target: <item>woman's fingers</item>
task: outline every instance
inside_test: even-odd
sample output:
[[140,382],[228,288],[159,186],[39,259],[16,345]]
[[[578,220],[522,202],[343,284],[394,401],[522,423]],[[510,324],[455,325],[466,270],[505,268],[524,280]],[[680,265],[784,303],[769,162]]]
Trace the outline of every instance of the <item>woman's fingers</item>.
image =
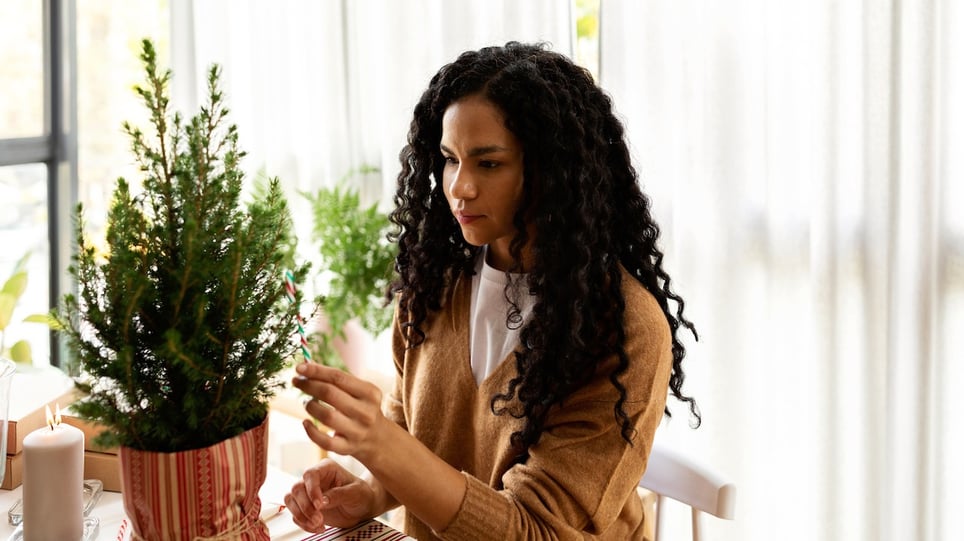
[[[334,461],[326,458],[317,465],[305,471],[301,480],[294,484],[290,492],[285,497],[285,504],[291,512],[294,522],[305,531],[314,532],[324,531],[326,524],[345,526],[355,523],[364,516],[361,512],[371,508],[371,497],[369,493],[359,493],[359,487],[365,486],[359,483],[359,479],[348,472]],[[336,500],[346,500],[348,502],[332,501],[332,497]],[[355,511],[355,514],[345,511]]]
[[311,363],[300,363],[297,368],[299,375],[292,380],[294,385],[315,399],[306,403],[305,408],[311,416],[334,432],[328,435],[309,422],[304,423],[310,439],[324,449],[340,454],[353,456],[364,463],[385,447],[378,439],[385,433],[384,426],[387,421],[381,412],[381,390],[373,384],[357,378],[345,372]]
[[369,485],[343,468],[331,459],[326,458],[317,465],[305,471],[301,480],[294,485],[291,491],[285,498],[285,502],[290,508],[294,522],[305,531],[314,532],[324,531],[326,525],[345,527],[357,524],[359,520],[373,516],[374,493]]
[[327,405],[342,413],[348,418],[353,419],[364,424],[370,423],[378,404],[355,397],[333,384],[307,379],[295,379],[295,386],[318,400],[309,402],[305,405],[314,409],[308,411],[314,415],[323,413]]
[[288,509],[291,513],[294,521],[299,527],[306,531],[315,532],[323,531],[325,524],[324,515],[320,508],[316,507],[308,494],[308,490],[304,481],[298,481],[284,498],[285,504]]
[[328,500],[327,492],[338,486],[340,482],[339,475],[339,467],[327,458],[317,466],[306,471],[303,475],[305,490],[307,497],[316,510],[322,510],[327,506]]
[[312,440],[324,448],[342,454],[352,454],[356,445],[361,444],[371,437],[370,431],[376,424],[381,415],[381,391],[374,385],[342,371],[315,364],[303,363],[297,367],[300,375],[293,379],[293,384],[307,394],[316,399],[306,402],[305,406],[308,413],[327,427],[335,431],[334,435],[324,433],[313,426],[305,426]]
[[303,362],[296,365],[296,371],[300,376],[309,380],[308,386],[315,382],[332,385],[356,399],[367,401],[374,399],[380,402],[380,392],[376,386],[369,382],[358,378],[344,371],[314,363]]
[[319,429],[313,421],[309,419],[305,419],[303,423],[306,433],[310,440],[323,449],[341,454],[347,454],[335,448],[340,446],[336,446],[333,435],[331,435]]

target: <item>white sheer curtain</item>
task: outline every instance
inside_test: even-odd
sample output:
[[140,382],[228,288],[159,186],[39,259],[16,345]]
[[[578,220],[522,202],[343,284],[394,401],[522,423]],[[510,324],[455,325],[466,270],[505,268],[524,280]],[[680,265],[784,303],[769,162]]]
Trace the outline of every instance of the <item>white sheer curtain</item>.
[[[193,108],[205,90],[205,71],[213,62],[223,66],[223,84],[234,122],[238,123],[242,146],[249,154],[245,161],[249,170],[279,177],[290,191],[293,205],[304,205],[295,192],[331,184],[361,164],[379,167],[382,174],[353,177],[367,200],[389,204],[399,166],[397,157],[406,137],[413,107],[435,71],[463,50],[512,40],[550,42],[557,51],[571,54],[570,5],[554,1],[415,0],[402,2],[387,0],[290,0],[282,2],[271,0],[171,0],[175,106]],[[298,226],[305,237],[311,224],[299,218]]]
[[741,0],[727,2],[602,0],[600,77],[626,122],[644,187],[651,195],[663,229],[669,269],[702,336],[689,358],[687,386],[702,406],[704,427],[690,431],[682,406],[659,434],[727,473],[738,485],[737,521],[707,521],[712,539],[957,540],[964,529],[964,423],[954,416],[964,411],[964,144],[964,37],[964,6],[954,0],[865,2]]

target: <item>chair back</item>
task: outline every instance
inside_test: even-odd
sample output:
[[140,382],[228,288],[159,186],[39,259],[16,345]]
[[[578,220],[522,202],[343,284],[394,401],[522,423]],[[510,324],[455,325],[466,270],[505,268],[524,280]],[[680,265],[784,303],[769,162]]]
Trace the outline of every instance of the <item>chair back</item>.
[[734,516],[736,493],[736,486],[718,473],[677,451],[655,441],[648,460],[647,469],[639,483],[640,487],[650,490],[657,496],[657,514],[655,528],[655,541],[666,540],[662,537],[664,526],[664,505],[667,498],[680,502],[691,508],[693,541],[702,541],[701,515],[707,513],[722,519],[732,520]]

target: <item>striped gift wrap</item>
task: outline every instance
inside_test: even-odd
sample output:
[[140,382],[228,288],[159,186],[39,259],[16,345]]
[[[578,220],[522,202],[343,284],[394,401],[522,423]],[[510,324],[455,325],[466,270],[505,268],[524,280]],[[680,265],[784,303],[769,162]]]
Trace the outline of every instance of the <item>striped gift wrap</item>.
[[119,450],[125,512],[130,521],[132,539],[149,541],[204,540],[212,541],[229,539],[245,541],[270,540],[268,528],[259,517],[261,504],[258,493],[267,475],[267,417],[262,424],[240,435],[206,448],[170,453],[146,452],[123,447]]

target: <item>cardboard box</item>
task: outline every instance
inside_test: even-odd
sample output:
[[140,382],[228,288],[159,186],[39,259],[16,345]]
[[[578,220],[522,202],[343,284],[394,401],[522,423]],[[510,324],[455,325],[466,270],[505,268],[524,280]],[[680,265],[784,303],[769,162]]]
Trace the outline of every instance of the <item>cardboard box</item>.
[[104,491],[121,492],[121,468],[119,462],[119,455],[115,454],[94,452],[95,451],[85,451],[84,462],[84,479],[99,479],[103,484]]
[[46,406],[53,411],[58,403],[62,409],[73,402],[79,395],[72,380],[56,367],[29,368],[18,368],[11,385],[6,454],[10,456],[19,454],[22,450],[23,440],[27,434],[47,425]]
[[103,426],[81,418],[75,415],[69,406],[67,409],[62,411],[61,419],[63,423],[78,428],[84,433],[85,443],[85,451],[92,451],[100,453],[115,454],[119,453],[119,448],[115,446],[109,448],[98,445],[93,442],[99,434],[105,430]]
[[[121,479],[119,459],[118,454],[102,453],[90,451],[84,451],[84,479],[96,479],[102,481],[104,491],[121,492]],[[11,490],[20,486],[23,481],[23,452],[16,455],[7,455],[6,460],[6,472],[0,489]]]
[[22,485],[23,459],[23,453],[15,455],[7,455],[5,458],[5,472],[2,484],[0,484],[0,489],[10,490]]

